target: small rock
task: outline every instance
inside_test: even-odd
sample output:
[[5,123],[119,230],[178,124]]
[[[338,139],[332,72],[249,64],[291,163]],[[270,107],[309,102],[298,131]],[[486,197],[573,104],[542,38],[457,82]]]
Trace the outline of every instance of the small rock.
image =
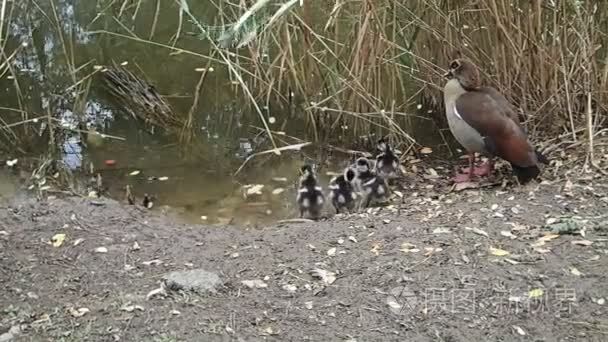
[[214,293],[216,292],[216,288],[221,282],[219,276],[215,273],[209,272],[202,269],[192,269],[194,270],[180,271],[176,271],[168,274],[163,277],[165,283],[170,290],[186,290],[201,293],[205,293],[209,292]]
[[17,337],[21,332],[21,327],[16,325],[11,327],[8,332],[1,334],[0,335],[0,342],[6,342],[11,341]]

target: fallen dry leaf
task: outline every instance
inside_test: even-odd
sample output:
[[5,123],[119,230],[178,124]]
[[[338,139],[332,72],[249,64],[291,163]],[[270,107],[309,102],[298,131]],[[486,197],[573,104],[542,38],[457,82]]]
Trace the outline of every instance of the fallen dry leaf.
[[423,154],[431,154],[433,152],[432,148],[428,147],[424,147],[420,149],[420,153]]
[[127,303],[121,307],[120,310],[123,311],[128,312],[132,312],[136,310],[143,311],[145,310],[143,306],[137,305],[132,305],[131,303]]
[[416,249],[416,245],[406,242],[405,242],[401,244],[400,252],[401,251],[405,253],[416,253],[420,251],[417,247]]
[[490,247],[490,252],[492,255],[499,256],[505,256],[511,254],[508,251],[492,247]]
[[440,228],[442,227],[434,229],[432,233],[435,234],[442,234],[451,233],[450,229],[448,228]]
[[479,188],[480,186],[478,182],[462,182],[454,184],[454,191],[458,192],[461,191],[468,189],[470,189]]
[[465,227],[465,230],[469,230],[473,232],[478,235],[484,236],[489,238],[489,237],[488,233],[483,230],[479,229],[480,228],[475,228]]
[[576,240],[571,242],[573,245],[588,246],[592,245],[593,243],[593,241],[585,240]]
[[337,249],[334,247],[330,248],[327,252],[327,255],[330,256],[335,256],[336,254]]
[[128,174],[131,176],[136,176],[140,174],[140,170],[137,170],[133,171],[130,173]]
[[508,231],[501,231],[500,234],[505,237],[507,237],[511,239],[515,239],[518,237],[512,233]]
[[514,265],[521,263],[517,261],[509,258],[505,258],[504,260],[509,263],[513,265]]
[[51,238],[51,242],[54,248],[55,247],[59,247],[63,244],[64,240],[65,242],[66,234],[60,233],[61,234],[56,234]]
[[436,247],[425,247],[426,252],[427,251],[424,255],[426,256],[430,256],[431,255],[442,251],[443,249],[439,247],[435,248]]
[[556,218],[548,218],[546,221],[546,225],[551,225],[557,222],[559,220]]
[[100,253],[107,253],[108,251],[109,250],[105,247],[99,247],[95,249],[95,252]]
[[514,325],[513,327],[519,335],[524,336],[526,335],[526,333],[521,327]]
[[576,276],[582,276],[582,274],[577,268],[573,267],[570,270],[571,273]]
[[241,283],[249,288],[266,288],[269,286],[264,281],[257,279],[255,280],[243,280]]
[[508,223],[512,226],[512,229],[510,230],[517,231],[527,230],[529,227],[525,225],[517,223],[512,222]]
[[262,184],[257,184],[253,185],[249,185],[247,188],[246,193],[247,196],[256,195],[260,195],[262,194],[262,190],[264,187],[264,185]]
[[281,287],[286,291],[290,293],[295,293],[297,290],[297,286],[296,286],[292,284],[286,284]]
[[531,245],[533,247],[537,247],[544,246],[546,242],[550,241],[559,237],[561,236],[557,234],[548,234],[539,238],[536,242]]
[[529,291],[528,296],[530,298],[537,298],[543,296],[544,292],[542,289],[538,288],[539,289],[534,289]]
[[272,327],[268,327],[262,331],[264,332],[264,333],[268,335],[275,335],[279,334],[279,332],[274,330]]
[[76,309],[72,307],[71,306],[68,310],[71,315],[76,318],[81,317],[90,312],[91,311],[87,308],[84,308],[86,307]]
[[158,288],[151,291],[146,295],[146,299],[149,300],[154,297],[157,296],[166,296],[167,294],[166,289],[163,283],[160,284],[162,285]]
[[331,285],[336,279],[336,273],[329,271],[316,268],[318,269],[313,269],[311,272],[312,276],[315,277],[319,278],[327,285]]
[[153,266],[160,265],[163,263],[162,261],[158,259],[153,259],[155,260],[145,261],[141,263],[144,265],[148,266],[155,265]]
[[377,256],[379,256],[380,252],[380,249],[381,247],[379,243],[375,243],[370,251],[376,255]]

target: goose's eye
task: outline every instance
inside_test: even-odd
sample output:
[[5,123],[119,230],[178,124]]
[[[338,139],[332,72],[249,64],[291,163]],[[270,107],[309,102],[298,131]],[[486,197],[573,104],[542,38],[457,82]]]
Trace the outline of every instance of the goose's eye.
[[457,69],[460,65],[457,61],[453,61],[450,65],[450,68],[453,69]]

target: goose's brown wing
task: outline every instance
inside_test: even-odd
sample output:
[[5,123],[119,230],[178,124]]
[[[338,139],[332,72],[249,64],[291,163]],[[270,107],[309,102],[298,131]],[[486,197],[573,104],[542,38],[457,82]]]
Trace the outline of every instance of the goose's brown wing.
[[490,87],[483,87],[478,91],[488,95],[494,100],[501,109],[501,112],[505,115],[510,118],[516,123],[521,126],[518,114],[514,106],[505,98],[503,94],[498,91],[494,88]]
[[466,123],[472,127],[484,138],[488,151],[518,166],[523,167],[533,166],[537,164],[537,160],[535,151],[529,142],[525,133],[518,123],[517,123],[507,114],[507,110],[495,99],[490,94],[483,92],[467,92],[459,97],[455,103],[455,108],[458,114]]

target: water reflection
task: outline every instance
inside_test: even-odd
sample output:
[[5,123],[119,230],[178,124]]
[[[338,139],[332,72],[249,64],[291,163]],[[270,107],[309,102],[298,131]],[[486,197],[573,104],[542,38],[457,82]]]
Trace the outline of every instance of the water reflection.
[[[206,61],[189,55],[172,53],[168,50],[103,34],[91,35],[89,31],[107,29],[124,32],[127,28],[140,37],[152,36],[154,41],[165,44],[173,39],[177,29],[179,17],[175,15],[161,15],[152,35],[150,28],[155,20],[156,3],[142,2],[135,17],[134,6],[124,12],[102,1],[54,0],[40,0],[33,7],[30,1],[13,1],[16,11],[9,29],[12,46],[28,43],[14,60],[23,94],[19,98],[12,86],[0,98],[8,107],[19,108],[18,98],[24,100],[23,106],[30,112],[45,115],[50,112],[58,120],[61,133],[56,140],[64,164],[73,171],[87,169],[90,162],[102,177],[112,196],[122,200],[126,184],[130,185],[136,197],[142,198],[145,193],[157,196],[156,207],[170,206],[191,220],[200,221],[202,215],[210,222],[257,223],[293,216],[294,183],[299,167],[305,158],[302,153],[288,153],[280,158],[271,155],[262,157],[248,166],[236,180],[231,176],[246,157],[269,147],[266,137],[252,126],[259,126],[259,119],[251,107],[234,99],[237,95],[231,77],[220,67],[206,79],[202,97],[194,116],[197,137],[193,147],[184,152],[175,136],[150,133],[141,122],[137,122],[107,94],[100,73],[90,77],[94,66],[126,61],[131,69],[152,82],[170,102],[177,116],[190,112],[200,73],[195,71],[205,65]],[[306,134],[305,120],[290,109],[283,111],[265,103],[260,103],[265,116],[277,118],[270,128],[303,138]],[[217,10],[210,1],[190,2],[193,11],[207,17],[200,19],[212,24]],[[205,49],[205,42],[183,34],[179,47],[194,51]],[[248,184],[265,184],[262,194],[244,198],[242,188]],[[161,13],[177,13],[174,2],[161,2]],[[338,164],[327,164],[328,169],[339,170],[342,165]],[[323,184],[327,184],[328,176],[321,175]],[[114,160],[116,165],[107,165],[106,160]],[[135,170],[141,171],[137,176],[129,175]],[[285,138],[281,144],[294,143]],[[56,22],[53,7],[58,14]],[[101,7],[107,12],[98,13]],[[109,137],[104,138],[93,130]]]
[[80,140],[79,136],[69,136],[63,144],[63,153],[62,160],[65,165],[71,170],[81,169],[82,165],[82,148],[80,144]]

